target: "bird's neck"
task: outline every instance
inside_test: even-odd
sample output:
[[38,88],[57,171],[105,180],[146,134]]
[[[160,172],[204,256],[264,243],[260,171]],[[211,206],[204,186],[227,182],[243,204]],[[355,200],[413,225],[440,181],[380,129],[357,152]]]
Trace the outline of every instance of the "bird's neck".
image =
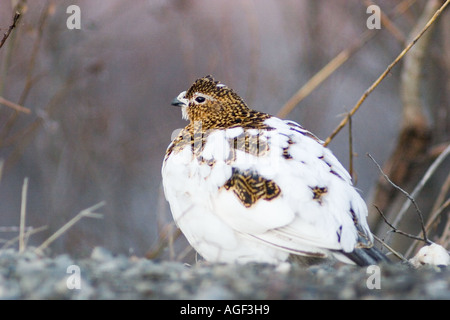
[[271,129],[263,122],[272,116],[268,114],[249,109],[237,111],[217,116],[211,116],[207,118],[199,117],[194,117],[190,119],[190,122],[186,128],[192,135],[194,132],[203,132],[216,129],[225,129],[237,127],[242,127],[245,129]]

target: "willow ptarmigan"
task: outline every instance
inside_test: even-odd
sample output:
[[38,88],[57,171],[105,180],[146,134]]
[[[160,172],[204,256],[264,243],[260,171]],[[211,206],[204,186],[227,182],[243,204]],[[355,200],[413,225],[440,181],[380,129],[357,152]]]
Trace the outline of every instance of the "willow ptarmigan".
[[176,136],[166,151],[162,169],[164,191],[176,223],[192,246],[206,261],[231,263],[260,262],[278,264],[296,256],[319,257],[333,257],[345,262],[368,266],[388,259],[373,246],[373,237],[366,222],[367,206],[353,186],[349,174],[331,152],[317,137],[293,121],[285,121],[271,115],[253,110],[230,88],[207,76],[198,80],[186,91],[179,94],[172,104],[181,107],[183,117],[190,123]]

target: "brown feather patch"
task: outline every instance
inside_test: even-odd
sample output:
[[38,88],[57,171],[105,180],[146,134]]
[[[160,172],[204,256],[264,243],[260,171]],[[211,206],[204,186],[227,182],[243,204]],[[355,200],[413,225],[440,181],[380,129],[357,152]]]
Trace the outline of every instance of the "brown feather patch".
[[244,206],[248,208],[255,204],[259,200],[261,199],[269,201],[279,196],[281,191],[278,185],[272,181],[264,178],[249,170],[244,171],[240,171],[234,168],[233,169],[231,178],[227,181],[223,187],[227,190],[232,190]]
[[327,187],[322,187],[316,186],[314,187],[310,187],[313,193],[313,200],[316,200],[321,206],[322,202],[322,198],[328,191]]

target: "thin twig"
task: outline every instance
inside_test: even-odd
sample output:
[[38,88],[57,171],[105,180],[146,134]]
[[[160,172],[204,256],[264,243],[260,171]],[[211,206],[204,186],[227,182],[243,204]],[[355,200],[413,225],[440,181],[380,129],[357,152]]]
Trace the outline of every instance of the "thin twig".
[[35,252],[40,253],[59,237],[70,228],[80,220],[85,217],[96,218],[102,218],[104,215],[92,212],[105,205],[105,201],[103,201],[93,206],[83,210],[63,226],[59,229],[39,246],[39,247],[35,249]]
[[0,104],[13,109],[16,111],[28,114],[32,113],[31,112],[31,110],[20,105],[12,102],[0,96]]
[[12,25],[10,25],[7,31],[4,35],[0,43],[0,48],[2,47],[11,33],[14,28],[15,28],[18,21],[21,15],[21,13],[16,11],[13,18],[13,22]]
[[374,205],[374,206],[377,210],[385,222],[392,230],[391,230],[392,232],[400,234],[416,240],[423,241],[429,244],[433,243],[430,241],[416,236],[405,232],[397,228],[388,221],[386,217],[383,213],[378,207]]
[[401,53],[395,59],[378,78],[364,93],[354,107],[335,129],[328,138],[324,141],[324,146],[327,146],[331,141],[342,129],[347,123],[350,117],[359,109],[362,104],[366,99],[381,82],[390,72],[393,68],[404,56],[414,45],[437,19],[450,2],[450,0],[447,0],[435,13],[432,17],[423,28]]
[[397,257],[403,261],[408,262],[408,260],[401,254],[395,250],[387,244],[381,239],[375,235],[373,235],[374,239],[378,241],[379,242],[390,251]]
[[382,168],[381,167],[372,156],[368,153],[367,154],[367,155],[375,164],[378,168],[380,172],[387,181],[398,190],[404,194],[414,205],[418,214],[420,221],[423,234],[424,238],[424,241],[428,243],[429,242],[425,228],[423,216],[414,198],[407,192],[391,181],[389,177],[384,173]]
[[26,177],[23,184],[22,191],[21,207],[20,216],[19,237],[19,253],[22,253],[25,249],[25,240],[24,235],[25,227],[26,207],[27,198],[28,186],[28,178]]

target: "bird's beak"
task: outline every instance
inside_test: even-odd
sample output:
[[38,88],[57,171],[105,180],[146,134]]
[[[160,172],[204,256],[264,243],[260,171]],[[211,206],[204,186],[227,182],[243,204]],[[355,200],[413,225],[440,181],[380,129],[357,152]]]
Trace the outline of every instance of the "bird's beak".
[[171,105],[175,106],[180,107],[185,104],[177,98],[176,98],[172,100]]
[[188,102],[189,101],[185,98],[186,92],[187,91],[182,91],[171,103],[171,105],[179,107],[187,106]]

